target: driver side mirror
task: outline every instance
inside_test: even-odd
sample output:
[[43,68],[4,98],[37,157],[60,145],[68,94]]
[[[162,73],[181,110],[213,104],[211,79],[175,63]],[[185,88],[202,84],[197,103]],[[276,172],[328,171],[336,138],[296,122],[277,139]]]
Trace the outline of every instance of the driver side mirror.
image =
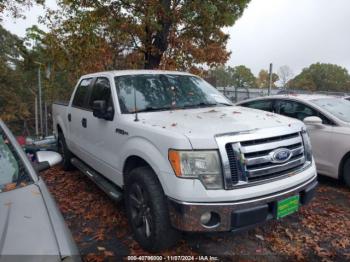
[[92,106],[93,112],[93,116],[99,118],[107,120],[113,120],[113,115],[114,115],[113,111],[110,111],[108,110],[106,101],[102,100],[97,100],[93,101],[93,108]]
[[34,169],[38,172],[40,172],[48,169],[58,164],[62,161],[62,157],[59,153],[51,151],[40,151],[36,152],[36,157],[38,162],[34,164]]
[[304,118],[304,120],[303,120],[306,125],[313,126],[321,128],[323,127],[322,119],[319,117],[315,116],[312,116]]

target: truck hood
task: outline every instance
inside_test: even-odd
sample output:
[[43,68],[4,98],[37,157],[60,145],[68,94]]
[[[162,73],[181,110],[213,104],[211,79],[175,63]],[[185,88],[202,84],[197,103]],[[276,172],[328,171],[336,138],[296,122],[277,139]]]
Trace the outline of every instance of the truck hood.
[[145,113],[140,114],[139,117],[143,124],[149,125],[153,127],[165,129],[185,135],[190,141],[193,147],[197,149],[204,148],[217,148],[216,142],[214,137],[219,134],[248,131],[259,129],[287,126],[295,128],[297,126],[303,127],[302,121],[267,112],[243,107],[233,106],[227,106],[225,107],[205,108],[180,110]]
[[49,255],[50,261],[60,261],[59,251],[55,235],[46,206],[39,189],[35,184],[27,186],[10,191],[0,193],[0,253],[1,256],[11,256],[15,255],[19,256],[26,261],[42,261],[49,257],[42,255]]

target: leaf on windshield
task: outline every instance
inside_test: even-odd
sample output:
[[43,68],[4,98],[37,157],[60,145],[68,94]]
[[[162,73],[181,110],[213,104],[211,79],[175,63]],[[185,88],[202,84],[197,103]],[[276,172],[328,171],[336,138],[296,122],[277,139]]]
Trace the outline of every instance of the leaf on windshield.
[[177,126],[177,123],[174,123],[170,125],[173,127]]
[[242,113],[238,111],[234,111],[231,113],[236,114],[240,114]]

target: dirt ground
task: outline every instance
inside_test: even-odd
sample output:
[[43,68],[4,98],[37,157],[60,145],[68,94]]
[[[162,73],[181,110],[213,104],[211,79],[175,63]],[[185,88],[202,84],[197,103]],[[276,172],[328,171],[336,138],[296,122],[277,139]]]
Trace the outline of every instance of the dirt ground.
[[[158,254],[163,256],[180,255],[204,255],[218,256],[219,260],[228,261],[236,260],[243,261],[306,261],[350,261],[350,190],[337,181],[320,177],[316,196],[313,202],[296,213],[278,221],[271,221],[264,225],[246,232],[235,234],[230,233],[218,234],[184,234],[179,244],[175,247]],[[143,250],[133,239],[130,228],[127,221],[123,203],[117,204],[110,200],[104,193],[79,171],[65,172],[60,168],[54,168],[42,174],[42,176],[56,200],[85,261],[110,261],[124,259],[129,255],[151,255]]]

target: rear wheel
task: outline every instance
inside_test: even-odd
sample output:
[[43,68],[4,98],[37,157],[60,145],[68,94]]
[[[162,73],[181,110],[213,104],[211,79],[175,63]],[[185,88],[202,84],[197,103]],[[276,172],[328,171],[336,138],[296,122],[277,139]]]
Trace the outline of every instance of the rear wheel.
[[145,167],[140,167],[131,171],[126,180],[125,197],[125,201],[128,219],[133,231],[135,239],[146,250],[152,252],[156,252],[174,245],[177,241],[179,234],[171,225],[169,215],[166,197],[158,180],[152,169]]
[[66,145],[66,142],[63,133],[60,132],[58,135],[58,152],[61,154],[62,158],[62,164],[65,171],[68,171],[73,169],[74,167],[71,163],[71,159],[73,156],[73,155]]
[[350,157],[349,157],[345,160],[343,168],[343,179],[346,185],[350,187]]

